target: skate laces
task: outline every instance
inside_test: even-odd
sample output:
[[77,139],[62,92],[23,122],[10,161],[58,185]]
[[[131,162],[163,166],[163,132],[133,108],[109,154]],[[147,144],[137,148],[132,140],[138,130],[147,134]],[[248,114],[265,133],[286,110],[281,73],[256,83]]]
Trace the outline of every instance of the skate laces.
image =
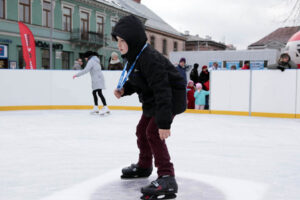
[[163,179],[166,178],[170,177],[170,175],[165,175],[160,177],[156,180],[151,182],[151,184],[155,186],[157,189],[160,185],[164,184],[164,183]]
[[160,186],[159,185],[158,181],[154,180],[156,181],[152,181],[151,184],[155,186],[156,188]]

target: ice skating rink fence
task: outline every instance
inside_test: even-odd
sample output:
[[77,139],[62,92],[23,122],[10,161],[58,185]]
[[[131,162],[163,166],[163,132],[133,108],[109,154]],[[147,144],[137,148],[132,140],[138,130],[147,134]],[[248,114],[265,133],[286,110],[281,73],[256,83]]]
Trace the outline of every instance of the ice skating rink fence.
[[[187,112],[222,114],[246,115],[272,117],[279,117],[300,118],[300,70],[287,70],[283,72],[276,70],[257,70],[251,71],[247,70],[225,71],[212,71],[211,78],[210,111],[200,111],[188,110]],[[93,103],[91,83],[89,74],[73,80],[72,76],[79,71],[47,70],[5,70],[0,70],[0,110],[52,109],[88,109],[92,108]],[[103,71],[107,88],[103,91],[108,104],[113,109],[140,109],[141,106],[136,95],[119,99],[114,98],[113,91],[117,84],[121,73],[120,71]],[[101,105],[101,100],[98,104]]]
[[300,110],[300,70],[287,70],[283,72],[279,70],[252,70],[254,71],[244,70],[229,71],[223,70],[225,71],[213,71],[211,74],[211,113],[221,113],[234,114],[258,116],[271,117],[278,117],[299,118]]

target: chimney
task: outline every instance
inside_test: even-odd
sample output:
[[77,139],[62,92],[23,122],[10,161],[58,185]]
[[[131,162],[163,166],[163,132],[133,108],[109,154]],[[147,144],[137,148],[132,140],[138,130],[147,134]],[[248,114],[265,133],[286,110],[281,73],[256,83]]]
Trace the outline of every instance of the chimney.
[[188,35],[190,34],[188,30],[186,30],[185,32],[184,30],[184,35],[186,36],[190,36]]
[[135,1],[135,2],[140,4],[141,2],[141,0],[132,0]]

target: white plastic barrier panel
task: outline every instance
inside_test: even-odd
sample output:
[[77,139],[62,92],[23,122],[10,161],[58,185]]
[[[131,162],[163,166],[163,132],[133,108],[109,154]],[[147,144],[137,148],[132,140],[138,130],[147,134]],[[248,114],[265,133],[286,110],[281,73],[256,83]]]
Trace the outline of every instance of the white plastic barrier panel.
[[285,70],[283,73],[279,70],[261,70],[263,71],[257,70],[259,71],[253,71],[252,88],[252,112],[270,113],[291,114],[295,114],[296,110],[296,70]]
[[[44,105],[93,105],[93,101],[91,83],[90,75],[87,74],[73,80],[72,76],[80,71],[46,70],[0,70],[0,106],[11,106]],[[141,105],[136,94],[129,97],[125,97],[118,99],[114,96],[113,92],[117,85],[121,71],[103,71],[105,79],[106,87],[103,91],[105,97],[108,105],[121,106],[141,106]],[[100,99],[98,105],[102,105]]]
[[70,71],[51,71],[51,84],[52,84],[51,91],[52,97],[50,106],[51,105],[93,105],[93,100],[91,86],[91,79],[89,74],[82,76],[78,78],[74,79],[71,77],[75,74],[80,71],[73,71],[73,73]]
[[51,94],[52,82],[50,74],[48,71],[44,71],[28,70],[26,72],[23,70],[0,70],[0,106],[8,106],[31,105],[51,105]]
[[297,117],[300,117],[300,70],[297,70],[297,97],[296,104],[297,108],[295,109],[297,109],[296,112],[299,116]]
[[211,85],[210,89],[211,95],[210,93],[211,110],[220,111],[234,111],[249,112],[249,102],[250,80],[250,70],[235,70],[230,71],[226,70],[219,70],[217,71],[212,71],[210,75],[211,79]]

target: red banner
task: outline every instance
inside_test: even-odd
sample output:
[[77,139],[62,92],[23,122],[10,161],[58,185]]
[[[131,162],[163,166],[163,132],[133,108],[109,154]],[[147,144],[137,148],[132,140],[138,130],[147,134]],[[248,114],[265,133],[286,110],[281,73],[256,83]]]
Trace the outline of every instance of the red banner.
[[26,67],[24,68],[29,69],[36,69],[36,61],[35,42],[34,37],[33,35],[29,28],[24,24],[21,22],[19,22],[19,26],[21,39],[23,52],[23,57],[25,61]]

